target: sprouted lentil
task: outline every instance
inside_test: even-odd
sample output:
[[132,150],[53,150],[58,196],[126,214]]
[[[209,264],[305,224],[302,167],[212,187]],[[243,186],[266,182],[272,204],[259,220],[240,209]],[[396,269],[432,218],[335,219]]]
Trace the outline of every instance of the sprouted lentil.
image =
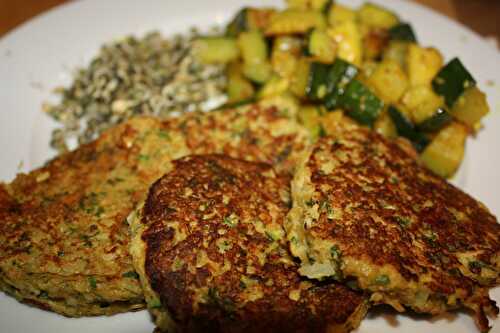
[[[140,115],[148,115],[164,117],[173,113],[187,112],[199,109],[204,110],[220,105],[225,101],[225,93],[226,83],[223,65],[204,65],[195,60],[191,50],[193,40],[201,34],[193,27],[187,34],[176,35],[171,38],[164,38],[159,32],[151,32],[140,38],[129,36],[102,46],[100,51],[87,68],[79,69],[76,73],[70,87],[57,89],[62,97],[59,104],[45,104],[43,110],[62,125],[52,132],[51,146],[61,154],[79,144],[86,143],[94,139],[105,130],[133,116]],[[212,28],[209,33],[214,34],[218,32],[218,28]]]

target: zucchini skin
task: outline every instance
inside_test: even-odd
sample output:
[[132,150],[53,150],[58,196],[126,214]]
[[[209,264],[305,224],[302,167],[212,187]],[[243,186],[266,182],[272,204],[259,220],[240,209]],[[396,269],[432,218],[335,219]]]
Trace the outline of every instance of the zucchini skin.
[[443,108],[438,108],[434,115],[420,123],[416,127],[418,131],[427,132],[435,132],[439,130],[451,122],[453,118],[451,114]]
[[433,80],[432,83],[433,88],[436,93],[443,96],[448,107],[452,107],[458,98],[463,94],[466,89],[475,85],[476,81],[458,58],[454,58],[439,71]]
[[327,94],[328,74],[329,70],[329,66],[325,64],[318,62],[311,62],[308,83],[306,87],[306,94],[309,99],[313,101],[322,101]]
[[[222,63],[240,62],[240,74],[233,78],[235,88],[224,108],[256,101],[285,92],[290,92],[307,106],[321,108],[322,112],[337,110],[357,123],[385,133],[389,137],[402,136],[409,140],[421,155],[439,133],[454,123],[466,124],[470,134],[473,129],[477,129],[482,116],[489,111],[484,97],[479,92],[467,93],[477,88],[475,79],[458,58],[453,59],[443,66],[443,57],[437,50],[420,46],[415,31],[410,23],[401,20],[390,12],[371,4],[362,6],[363,10],[347,10],[340,15],[332,15],[340,6],[333,0],[297,0],[289,3],[305,3],[304,7],[281,10],[267,8],[268,15],[261,20],[257,12],[265,10],[248,6],[240,9],[225,28],[225,39],[235,40],[238,48],[237,56],[228,56]],[[388,59],[397,63],[406,75],[406,84],[398,84],[396,79],[388,80],[378,80],[374,66]],[[405,104],[407,92],[422,85],[435,97],[440,99],[438,103],[427,103],[431,98],[421,100],[416,109]],[[314,127],[315,136],[320,136],[326,132],[321,125]],[[281,47],[280,39],[293,39],[292,46]],[[393,83],[403,91],[403,96],[390,89]],[[287,54],[287,58],[270,56],[270,52]],[[252,34],[251,43],[239,41]],[[328,37],[332,44],[331,53],[323,51],[328,48]],[[410,80],[410,72],[421,73],[414,79]],[[349,48],[340,47],[347,41]],[[379,39],[383,45],[377,50]],[[370,54],[370,46],[374,51]],[[217,47],[211,48],[220,51]]]
[[311,40],[312,35],[315,30],[316,29],[312,28],[305,33],[304,38],[305,42],[302,46],[302,55],[308,57],[310,57],[314,55],[310,52]]
[[345,91],[341,98],[341,107],[347,110],[346,114],[361,124],[373,127],[374,123],[383,109],[384,103],[377,97],[362,83],[354,78],[346,87]]
[[238,12],[227,26],[226,29],[226,36],[233,37],[237,37],[239,33],[248,30],[248,24],[247,19],[248,9],[249,8],[245,7]]
[[411,42],[417,43],[417,39],[413,29],[411,25],[407,23],[401,23],[389,29],[389,35],[392,40],[395,40]]
[[430,141],[425,135],[417,130],[411,121],[406,118],[397,108],[391,105],[388,109],[388,112],[394,124],[399,135],[406,138],[411,141],[411,142],[415,148],[420,154],[430,142]]
[[332,110],[341,106],[341,96],[344,94],[345,88],[354,78],[359,72],[358,68],[350,63],[339,58],[337,58],[334,63],[330,66],[327,77],[327,94],[325,97],[325,106],[328,110]]
[[306,86],[306,95],[312,102],[322,102],[329,111],[339,107],[347,110],[347,115],[364,125],[372,127],[382,110],[384,105],[382,101],[362,83],[354,78],[358,74],[358,69],[353,65],[341,59],[338,59],[331,65],[324,64],[319,62],[312,62],[310,66],[308,82]]
[[326,16],[328,16],[329,13],[335,2],[334,0],[327,0],[323,6],[320,11]]

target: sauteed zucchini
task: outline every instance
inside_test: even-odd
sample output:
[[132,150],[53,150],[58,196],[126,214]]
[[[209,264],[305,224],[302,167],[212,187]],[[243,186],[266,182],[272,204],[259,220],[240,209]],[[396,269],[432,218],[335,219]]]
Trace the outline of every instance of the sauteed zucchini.
[[473,77],[459,59],[455,58],[445,65],[441,54],[437,49],[420,45],[412,26],[387,9],[369,2],[356,9],[326,0],[286,0],[287,7],[281,10],[272,8],[242,8],[227,26],[225,36],[202,38],[197,45],[197,53],[204,62],[228,64],[228,96],[231,103],[255,98],[260,99],[283,94],[292,95],[303,105],[301,119],[317,137],[327,126],[322,123],[329,112],[341,112],[361,124],[372,128],[386,137],[394,138],[398,136],[408,139],[421,155],[421,161],[434,172],[444,177],[451,177],[461,164],[466,138],[480,127],[480,120],[490,111],[485,96],[479,89]]

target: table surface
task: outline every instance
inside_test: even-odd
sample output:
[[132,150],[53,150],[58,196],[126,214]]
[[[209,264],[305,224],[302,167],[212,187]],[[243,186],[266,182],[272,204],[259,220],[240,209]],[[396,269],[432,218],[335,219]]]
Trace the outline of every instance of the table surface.
[[[500,43],[500,0],[409,0],[423,4],[436,10],[464,24],[484,36],[493,37]],[[0,37],[32,17],[69,0],[0,0]]]

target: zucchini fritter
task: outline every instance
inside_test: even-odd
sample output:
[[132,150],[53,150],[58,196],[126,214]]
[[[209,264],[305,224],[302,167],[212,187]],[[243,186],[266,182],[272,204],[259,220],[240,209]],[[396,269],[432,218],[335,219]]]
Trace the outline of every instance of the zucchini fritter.
[[276,174],[270,165],[233,159],[222,155],[194,155],[174,161],[173,169],[152,185],[145,203],[130,218],[133,238],[131,248],[135,266],[141,277],[149,307],[152,311],[161,330],[171,332],[345,332],[358,326],[367,309],[367,303],[362,295],[334,282],[319,282],[300,277],[297,271],[298,266],[289,253],[283,223],[290,206],[289,177]]
[[292,182],[293,209],[289,213],[286,226],[293,254],[302,260],[301,273],[310,278],[334,277],[338,281],[355,277],[359,288],[372,292],[371,300],[377,303],[388,303],[401,312],[407,306],[418,312],[436,314],[449,310],[464,307],[475,312],[478,325],[483,330],[488,327],[487,315],[493,315],[499,311],[488,295],[488,289],[500,283],[500,227],[495,218],[483,205],[452,185],[422,167],[406,152],[397,145],[366,129],[340,131],[338,137],[323,137],[305,153]]
[[256,105],[208,113],[196,113],[166,120],[143,117],[132,119],[106,132],[97,140],[49,162],[43,167],[28,174],[21,174],[11,183],[0,186],[0,289],[25,302],[69,316],[110,314],[144,307],[143,294],[128,251],[129,231],[126,218],[136,205],[144,199],[151,184],[171,168],[170,160],[194,153],[224,153],[235,157],[272,163],[279,169],[290,171],[298,152],[309,142],[308,132],[295,121],[293,110],[287,107],[288,113],[278,104],[274,106]]

